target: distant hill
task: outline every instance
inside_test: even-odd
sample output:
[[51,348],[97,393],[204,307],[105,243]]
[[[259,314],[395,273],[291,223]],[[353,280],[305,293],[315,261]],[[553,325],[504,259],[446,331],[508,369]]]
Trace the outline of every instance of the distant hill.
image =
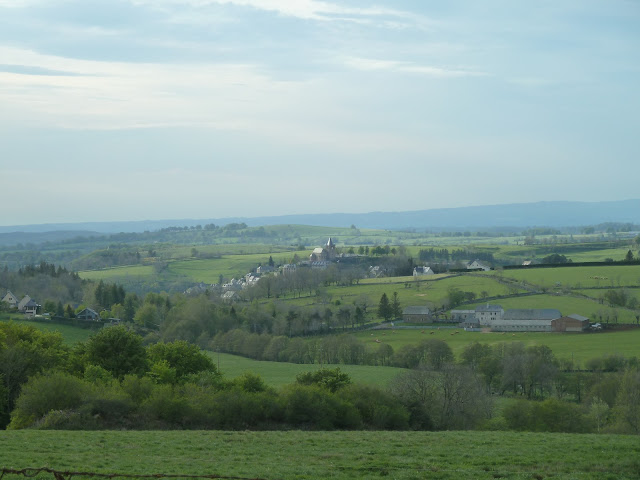
[[89,235],[99,233],[137,232],[152,231],[172,226],[192,226],[213,223],[220,225],[232,223],[245,223],[250,226],[286,224],[339,227],[355,225],[359,228],[435,230],[442,229],[473,229],[500,228],[553,227],[595,225],[608,222],[640,224],[640,200],[605,202],[577,202],[561,201],[449,208],[401,212],[340,213],[328,214],[305,214],[248,218],[242,217],[202,219],[153,220],[122,222],[96,222],[11,226],[0,227],[0,234],[14,232],[37,233],[74,230],[76,235]]

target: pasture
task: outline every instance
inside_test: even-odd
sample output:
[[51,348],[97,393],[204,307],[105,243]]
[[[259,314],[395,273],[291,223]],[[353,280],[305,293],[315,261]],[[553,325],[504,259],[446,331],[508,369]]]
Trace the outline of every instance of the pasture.
[[12,320],[21,325],[27,325],[46,332],[59,332],[62,336],[64,343],[68,345],[73,345],[77,343],[86,341],[96,330],[87,329],[73,326],[42,321],[35,321],[25,320],[22,315],[4,316],[0,315],[0,321],[8,321]]
[[[522,433],[508,432],[315,432],[299,431],[243,432],[217,431],[41,431],[23,430],[0,432],[0,467],[17,468],[46,466],[54,470],[136,474],[212,475],[272,480],[332,478],[338,480],[386,477],[401,480],[425,478],[446,480],[511,478],[516,479],[637,479],[640,471],[640,444],[635,436]],[[16,475],[6,475],[5,480],[24,480]],[[54,477],[42,474],[39,479]]]
[[[333,301],[339,300],[344,304],[352,303],[364,296],[368,297],[372,305],[377,306],[381,296],[385,292],[390,299],[393,292],[397,292],[400,303],[404,307],[412,305],[424,305],[439,306],[446,302],[451,288],[455,288],[465,292],[471,292],[479,298],[525,292],[525,290],[503,285],[490,276],[448,275],[436,275],[435,278],[426,277],[416,280],[412,277],[388,277],[375,279],[363,280],[356,284],[348,286],[331,286],[326,288],[326,294]],[[298,305],[307,305],[316,301],[315,297],[304,296],[300,298],[292,298],[286,299],[287,302]]]
[[614,288],[640,285],[640,265],[604,265],[602,266],[568,267],[548,268],[539,268],[508,270],[498,270],[485,274],[489,276],[495,276],[513,279],[519,282],[523,281],[532,284],[548,288],[561,288],[610,287]]
[[494,345],[504,342],[523,342],[526,346],[545,345],[552,349],[558,359],[573,360],[576,365],[582,365],[589,359],[611,354],[620,354],[628,357],[633,356],[640,356],[640,328],[626,331],[618,331],[580,334],[524,332],[512,333],[490,332],[485,333],[475,332],[466,332],[460,329],[429,327],[422,329],[404,329],[363,331],[356,334],[358,338],[377,348],[378,343],[374,340],[391,345],[396,350],[408,344],[414,345],[423,340],[432,339],[438,339],[448,343],[456,358],[460,359],[462,352],[467,345],[476,341],[480,343]]
[[[207,353],[216,365],[219,361],[220,370],[226,378],[232,379],[241,375],[246,372],[250,372],[260,375],[267,384],[274,387],[279,387],[289,384],[294,383],[297,375],[304,372],[318,370],[321,366],[317,364],[297,364],[280,362],[258,361],[230,354],[219,354],[208,351]],[[354,383],[373,385],[381,387],[386,387],[392,379],[406,370],[398,368],[375,366],[341,365],[325,365],[326,369],[339,367],[341,371],[348,374]]]

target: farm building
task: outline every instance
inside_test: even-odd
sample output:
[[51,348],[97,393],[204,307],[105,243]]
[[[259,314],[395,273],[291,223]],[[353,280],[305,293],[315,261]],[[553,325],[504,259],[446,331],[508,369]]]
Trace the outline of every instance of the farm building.
[[485,305],[480,305],[476,307],[475,312],[476,317],[480,325],[485,326],[489,325],[491,321],[501,319],[504,314],[504,310],[501,305],[493,304],[487,304]]
[[451,310],[450,314],[452,322],[465,322],[469,321],[477,324],[476,315],[476,310]]
[[589,328],[590,324],[589,319],[580,315],[576,314],[571,314],[552,321],[552,332],[581,332]]
[[428,322],[432,321],[432,314],[429,308],[425,306],[409,306],[404,308],[402,316],[405,322]]
[[503,318],[498,318],[489,322],[489,326],[492,331],[524,331],[539,332],[552,331],[552,321],[559,319],[563,316],[560,311],[555,309],[512,309],[504,312]]

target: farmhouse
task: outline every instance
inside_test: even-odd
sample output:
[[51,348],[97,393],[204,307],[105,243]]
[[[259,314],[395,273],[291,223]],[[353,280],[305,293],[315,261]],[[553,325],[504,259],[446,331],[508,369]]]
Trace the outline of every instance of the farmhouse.
[[429,322],[432,320],[432,316],[431,312],[429,308],[425,306],[409,306],[404,308],[403,313],[403,320],[406,322]]
[[497,318],[489,322],[489,326],[492,331],[521,331],[548,332],[552,331],[552,321],[559,319],[563,316],[560,311],[555,309],[512,309],[504,312],[503,318]]
[[7,291],[6,295],[2,298],[2,302],[6,302],[11,308],[17,308],[19,301],[17,297],[10,291]]
[[86,308],[82,310],[76,315],[77,320],[90,321],[99,321],[100,317],[98,313],[94,310],[90,308]]
[[492,270],[490,269],[492,268],[479,260],[477,259],[472,262],[468,264],[466,268],[469,270],[478,270],[487,271]]
[[489,326],[491,322],[495,320],[502,319],[504,314],[504,310],[501,305],[492,305],[487,303],[486,305],[477,306],[475,310],[475,314],[479,324],[482,326]]
[[434,275],[434,271],[430,267],[426,266],[418,266],[413,268],[413,276],[416,277],[421,276]]

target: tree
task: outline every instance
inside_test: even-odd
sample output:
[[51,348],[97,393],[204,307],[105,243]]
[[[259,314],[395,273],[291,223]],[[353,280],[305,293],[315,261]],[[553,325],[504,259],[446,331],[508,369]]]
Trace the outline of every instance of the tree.
[[196,345],[183,341],[175,341],[168,343],[159,343],[148,347],[147,351],[149,359],[152,363],[166,362],[169,367],[175,369],[177,380],[179,381],[189,375],[196,374],[205,371],[217,372],[217,368],[213,363],[210,357],[201,351]]
[[393,292],[393,294],[390,306],[392,314],[392,318],[397,319],[402,317],[402,308],[399,301],[397,292]]
[[327,389],[333,393],[346,386],[351,384],[351,379],[348,374],[341,372],[339,367],[334,369],[321,369],[314,372],[307,372],[301,373],[296,376],[296,383],[303,385],[316,385]]
[[628,369],[623,376],[618,393],[614,410],[618,426],[621,431],[636,434],[640,434],[640,369]]
[[86,354],[87,362],[101,367],[108,371],[116,378],[121,379],[127,374],[143,374],[147,369],[147,353],[142,344],[142,337],[122,326],[113,326],[102,329],[88,340],[86,344]]
[[625,261],[627,262],[631,262],[634,260],[634,256],[632,251],[630,250],[629,249],[625,257]]
[[158,307],[150,303],[145,303],[142,307],[137,310],[133,319],[136,324],[146,327],[156,327],[160,324],[159,320]]
[[[0,379],[4,380],[0,386],[0,413],[5,408],[5,414],[13,410],[15,401],[20,391],[21,387],[27,380],[31,376],[41,372],[48,368],[55,368],[60,365],[68,350],[63,344],[62,337],[59,333],[43,332],[32,327],[9,322],[0,322]],[[5,427],[7,419],[5,415],[4,419],[0,419],[0,428]]]
[[377,312],[378,316],[388,322],[392,317],[392,311],[390,303],[386,293],[383,293],[380,299]]

